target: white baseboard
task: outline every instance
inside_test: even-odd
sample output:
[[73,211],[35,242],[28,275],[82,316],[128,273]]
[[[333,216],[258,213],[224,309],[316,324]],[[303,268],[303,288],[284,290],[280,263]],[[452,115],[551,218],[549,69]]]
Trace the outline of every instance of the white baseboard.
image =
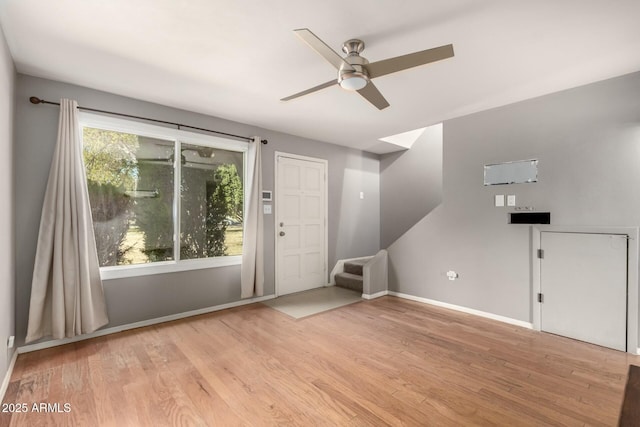
[[128,330],[157,324],[222,310],[273,299],[275,295],[257,297],[219,305],[161,317],[99,330],[92,333],[64,339],[47,341],[18,347],[17,353],[25,353],[75,342],[120,332]]
[[506,317],[465,307],[429,299],[401,293],[393,291],[388,291],[388,295],[394,296],[406,299],[441,307],[475,315],[502,322],[522,327],[529,329],[533,329],[533,325],[532,323]]
[[13,355],[2,383],[0,387],[0,402],[4,401],[5,394],[8,388],[17,357],[18,355],[18,351],[14,351]]
[[362,298],[368,300],[369,300],[381,297],[389,294],[389,291],[383,291],[372,294],[362,294]]

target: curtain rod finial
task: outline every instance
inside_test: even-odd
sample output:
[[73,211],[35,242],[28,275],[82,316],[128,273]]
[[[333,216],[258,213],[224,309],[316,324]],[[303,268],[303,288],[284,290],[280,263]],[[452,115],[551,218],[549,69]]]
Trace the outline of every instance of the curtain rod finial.
[[42,103],[44,102],[37,97],[33,96],[29,98],[29,99],[32,104],[37,104]]
[[261,143],[265,145],[268,144],[268,140],[264,139],[263,140],[262,138]]

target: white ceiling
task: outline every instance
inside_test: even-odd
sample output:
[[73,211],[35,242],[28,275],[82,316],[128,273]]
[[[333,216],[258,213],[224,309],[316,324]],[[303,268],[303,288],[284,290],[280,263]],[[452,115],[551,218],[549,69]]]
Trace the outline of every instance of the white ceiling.
[[[378,140],[474,112],[640,70],[640,0],[542,0],[530,1],[498,0],[340,0],[0,0],[0,22],[19,72],[80,85],[332,143],[380,153],[402,148]],[[363,54],[371,62],[450,43],[454,44],[455,58],[378,78],[374,82],[392,106],[380,112],[356,94],[344,91],[335,86],[286,103],[279,99],[336,77],[334,68],[300,41],[291,30],[307,27],[339,53],[344,40],[360,37],[367,44]]]

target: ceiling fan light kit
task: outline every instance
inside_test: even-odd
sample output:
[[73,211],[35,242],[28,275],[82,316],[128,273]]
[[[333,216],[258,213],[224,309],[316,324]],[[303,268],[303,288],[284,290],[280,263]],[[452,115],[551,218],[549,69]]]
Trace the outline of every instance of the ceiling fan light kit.
[[343,89],[351,91],[357,91],[364,88],[368,84],[369,80],[367,77],[361,74],[351,73],[345,73],[340,76],[338,80],[339,84]]
[[[347,56],[344,60],[345,64],[341,64],[338,75],[338,83],[343,89],[351,91],[357,91],[364,88],[370,81],[367,71],[363,66],[369,63],[365,58],[359,55],[365,47],[364,42],[357,39],[352,39],[344,42],[342,49]],[[350,67],[345,66],[348,64]]]
[[305,43],[336,68],[338,72],[336,80],[332,80],[282,99],[280,101],[288,101],[337,84],[342,88],[349,91],[356,92],[380,110],[387,108],[389,104],[373,83],[371,79],[455,56],[451,44],[371,63],[365,58],[359,55],[365,48],[364,41],[357,39],[350,39],[343,43],[342,50],[347,56],[343,58],[307,28],[293,30]]

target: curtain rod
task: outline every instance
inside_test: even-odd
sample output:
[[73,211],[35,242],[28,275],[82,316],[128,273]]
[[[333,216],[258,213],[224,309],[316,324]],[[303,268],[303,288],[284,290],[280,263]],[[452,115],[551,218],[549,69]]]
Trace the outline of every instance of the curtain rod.
[[[113,115],[130,118],[143,120],[158,123],[176,126],[178,129],[182,128],[186,128],[209,132],[245,140],[251,142],[253,138],[227,133],[219,131],[182,124],[178,123],[155,119],[138,116],[115,112],[108,111],[85,107],[80,106],[76,107],[81,110],[89,111]],[[41,104],[60,105],[60,103],[43,100],[37,97],[33,96],[29,98],[29,99],[32,104]],[[265,139],[261,139],[261,144],[266,144],[269,142]]]

